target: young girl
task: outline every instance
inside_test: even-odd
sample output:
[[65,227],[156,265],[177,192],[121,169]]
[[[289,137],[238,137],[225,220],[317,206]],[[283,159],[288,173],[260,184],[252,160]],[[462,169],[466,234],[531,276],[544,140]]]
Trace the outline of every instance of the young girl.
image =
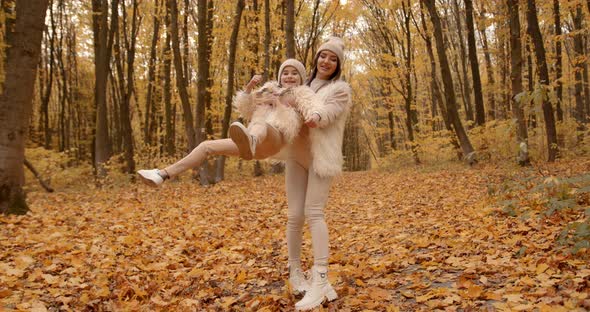
[[305,66],[295,59],[288,59],[280,66],[278,78],[279,82],[268,82],[260,89],[252,93],[252,88],[261,81],[261,76],[255,75],[246,86],[244,91],[239,92],[234,100],[234,104],[241,115],[250,121],[248,129],[238,122],[232,123],[229,130],[231,139],[208,140],[201,143],[188,155],[174,164],[163,169],[138,170],[138,174],[146,184],[156,187],[162,184],[166,179],[176,176],[189,169],[199,167],[210,155],[240,156],[245,159],[264,159],[275,155],[280,152],[282,148],[292,141],[299,132],[303,121],[299,111],[310,105],[314,92],[307,86],[301,86],[306,78]]

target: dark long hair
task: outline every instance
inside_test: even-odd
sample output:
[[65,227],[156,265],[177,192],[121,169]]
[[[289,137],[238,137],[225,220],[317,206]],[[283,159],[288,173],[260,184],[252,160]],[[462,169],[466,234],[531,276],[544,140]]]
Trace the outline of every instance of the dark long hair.
[[[312,70],[310,76],[306,82],[305,84],[310,87],[311,82],[316,78],[317,74],[317,65],[320,54],[323,50],[317,52],[314,58],[313,63]],[[337,56],[337,65],[336,69],[332,75],[330,76],[329,80],[336,80],[340,78],[342,70],[341,69],[341,62],[339,58]]]

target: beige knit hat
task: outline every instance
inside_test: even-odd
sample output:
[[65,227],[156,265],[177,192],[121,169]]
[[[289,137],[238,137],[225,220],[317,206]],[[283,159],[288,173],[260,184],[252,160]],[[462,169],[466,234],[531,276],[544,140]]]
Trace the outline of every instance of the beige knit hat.
[[317,60],[319,55],[322,51],[327,50],[333,52],[338,58],[338,65],[337,72],[332,76],[332,80],[339,80],[342,72],[342,64],[344,61],[344,43],[342,39],[338,37],[332,36],[324,43],[320,46],[316,53],[314,57],[314,67],[311,72],[310,79],[307,83],[309,85],[313,79],[315,79],[317,72]]
[[288,59],[282,63],[279,70],[277,79],[280,85],[280,79],[283,71],[285,67],[290,66],[294,67],[298,72],[301,78],[301,82],[304,83],[307,78],[306,70],[304,65],[299,61],[291,58],[292,59]]
[[336,54],[341,64],[344,60],[344,43],[342,39],[338,37],[332,36],[325,43],[320,46],[316,55],[317,56],[321,51],[328,50]]

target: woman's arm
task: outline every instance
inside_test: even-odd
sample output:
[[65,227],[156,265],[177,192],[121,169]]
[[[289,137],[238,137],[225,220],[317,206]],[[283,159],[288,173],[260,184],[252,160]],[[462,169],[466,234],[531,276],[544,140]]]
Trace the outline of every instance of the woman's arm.
[[318,103],[316,102],[312,105],[311,112],[305,116],[306,123],[310,128],[318,127],[322,128],[327,126],[336,120],[347,109],[350,104],[351,90],[349,85],[344,82],[339,82],[334,91],[322,102]]

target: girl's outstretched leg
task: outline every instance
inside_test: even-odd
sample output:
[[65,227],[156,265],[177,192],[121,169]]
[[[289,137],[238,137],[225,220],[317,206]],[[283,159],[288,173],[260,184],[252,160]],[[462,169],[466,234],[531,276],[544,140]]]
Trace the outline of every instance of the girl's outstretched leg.
[[149,185],[156,187],[162,184],[166,178],[174,177],[189,169],[200,167],[205,160],[210,156],[224,155],[225,156],[238,156],[239,152],[237,145],[230,139],[221,139],[219,140],[210,140],[202,142],[195,148],[189,154],[179,161],[161,170],[156,169],[144,170],[139,170],[138,173],[144,182]]

